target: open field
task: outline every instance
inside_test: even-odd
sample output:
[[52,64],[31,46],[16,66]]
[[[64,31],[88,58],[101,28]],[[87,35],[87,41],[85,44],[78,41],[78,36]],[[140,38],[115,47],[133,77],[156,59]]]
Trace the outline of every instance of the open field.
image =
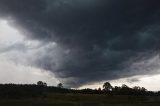
[[158,96],[152,97],[146,96],[148,97],[136,96],[116,96],[98,95],[91,95],[73,94],[50,94],[48,95],[43,97],[33,98],[14,99],[1,99],[0,102],[0,106],[160,106],[160,97]]

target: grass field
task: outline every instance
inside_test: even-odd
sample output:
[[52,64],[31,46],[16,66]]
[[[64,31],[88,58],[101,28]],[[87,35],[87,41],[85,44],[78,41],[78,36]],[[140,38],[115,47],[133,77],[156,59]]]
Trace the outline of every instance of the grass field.
[[98,95],[90,95],[72,94],[48,94],[50,95],[39,98],[32,98],[14,99],[1,99],[0,102],[0,106],[160,106],[160,97],[153,97],[131,96],[116,96]]

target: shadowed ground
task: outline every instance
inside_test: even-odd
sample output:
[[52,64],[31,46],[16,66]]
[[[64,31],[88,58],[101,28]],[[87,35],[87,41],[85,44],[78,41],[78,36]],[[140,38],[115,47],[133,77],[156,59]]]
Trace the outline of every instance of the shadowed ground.
[[94,95],[70,94],[48,94],[47,96],[35,98],[31,98],[15,99],[1,99],[0,102],[0,106],[160,106],[160,96],[140,96],[116,96],[98,95]]

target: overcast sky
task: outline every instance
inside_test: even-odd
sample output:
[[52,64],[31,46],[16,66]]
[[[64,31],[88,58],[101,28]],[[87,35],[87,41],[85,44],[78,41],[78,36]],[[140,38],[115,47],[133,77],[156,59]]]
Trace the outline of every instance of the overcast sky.
[[108,81],[112,82],[113,85],[119,85],[125,83],[131,86],[140,85],[138,86],[143,86],[150,90],[160,90],[160,86],[158,83],[160,80],[160,59],[159,55],[160,45],[160,1],[156,0],[0,0],[0,83],[35,83],[40,80],[46,81],[49,85],[55,85],[60,82],[64,83],[68,87],[76,88],[78,87],[82,88],[87,87],[97,87],[101,86],[103,82]]

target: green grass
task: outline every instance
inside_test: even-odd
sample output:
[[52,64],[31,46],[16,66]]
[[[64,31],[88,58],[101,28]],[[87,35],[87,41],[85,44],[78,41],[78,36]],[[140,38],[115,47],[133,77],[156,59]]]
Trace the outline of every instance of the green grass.
[[90,95],[72,94],[48,94],[48,96],[36,98],[11,99],[0,99],[0,106],[160,106],[160,97],[153,97],[131,96],[116,96],[98,95]]

